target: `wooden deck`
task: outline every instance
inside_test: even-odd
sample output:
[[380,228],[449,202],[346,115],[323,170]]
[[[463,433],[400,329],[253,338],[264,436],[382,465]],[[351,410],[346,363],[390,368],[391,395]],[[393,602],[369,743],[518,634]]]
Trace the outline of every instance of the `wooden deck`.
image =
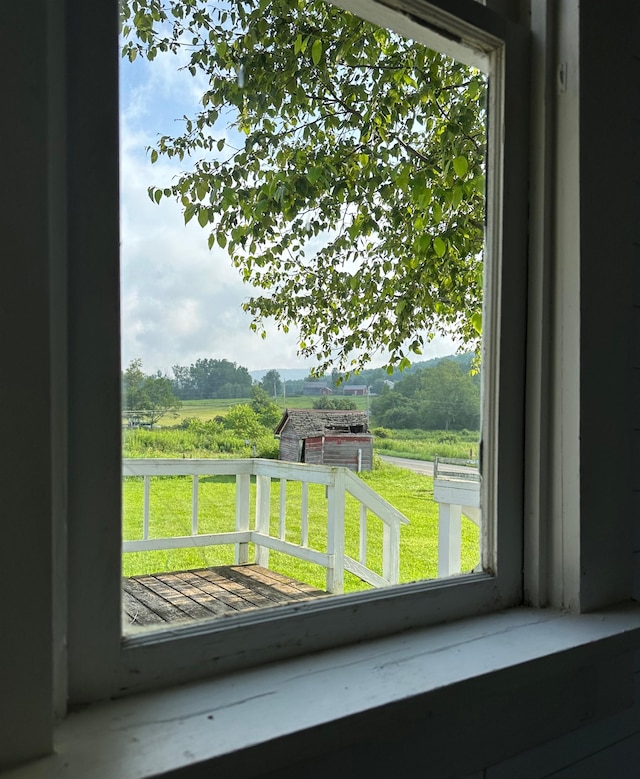
[[327,593],[255,564],[247,564],[164,573],[124,578],[122,585],[123,609],[123,625],[127,628],[166,624],[231,615],[250,610],[303,601],[327,595]]

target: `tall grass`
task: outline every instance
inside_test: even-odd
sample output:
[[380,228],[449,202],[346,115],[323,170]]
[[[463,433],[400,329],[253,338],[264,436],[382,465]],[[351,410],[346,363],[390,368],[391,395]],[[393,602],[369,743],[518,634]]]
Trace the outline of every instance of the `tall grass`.
[[436,456],[443,457],[475,460],[478,456],[478,439],[479,435],[477,431],[430,431],[408,430],[390,430],[382,428],[374,428],[374,451],[380,454],[422,460],[434,460]]
[[254,456],[252,444],[256,443],[256,456],[272,459],[278,456],[278,443],[271,432],[267,431],[251,440],[227,430],[192,429],[176,428],[148,429],[123,429],[123,457],[128,458],[165,458],[248,457]]

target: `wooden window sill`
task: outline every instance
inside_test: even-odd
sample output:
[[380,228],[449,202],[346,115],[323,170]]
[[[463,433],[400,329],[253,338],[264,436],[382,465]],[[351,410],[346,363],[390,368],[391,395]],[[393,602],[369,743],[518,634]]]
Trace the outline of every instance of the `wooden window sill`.
[[[597,613],[576,616],[549,610],[515,609],[327,651],[213,679],[94,705],[69,715],[56,729],[56,754],[7,771],[5,779],[148,779],[199,766],[209,772],[225,766],[220,776],[228,770],[237,777],[253,775],[257,763],[265,771],[296,762],[326,748],[327,726],[348,723],[340,747],[364,736],[357,719],[362,715],[373,716],[391,705],[428,701],[428,696],[494,674],[538,663],[547,677],[614,655],[629,653],[640,645],[640,607],[630,604]],[[285,741],[286,749],[273,749],[273,745]],[[249,772],[247,757],[250,752],[252,768]]]

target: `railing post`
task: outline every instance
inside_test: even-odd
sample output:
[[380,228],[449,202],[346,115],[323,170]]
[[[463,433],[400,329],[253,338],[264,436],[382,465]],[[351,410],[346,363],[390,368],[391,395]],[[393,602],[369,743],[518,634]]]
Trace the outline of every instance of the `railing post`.
[[[236,474],[236,520],[235,525],[236,531],[249,531],[250,527],[249,523],[250,511],[250,477],[249,473]],[[235,546],[235,564],[245,564],[249,562],[248,549],[248,543],[244,542],[238,542]]]
[[399,562],[400,530],[399,525],[395,523],[391,524],[384,523],[383,532],[383,578],[387,580],[390,584],[397,584],[399,580]]
[[438,533],[438,577],[443,577],[459,573],[461,568],[461,506],[452,504],[440,503],[439,508]]
[[146,475],[143,477],[144,481],[143,513],[143,539],[148,541],[149,535],[149,527],[150,505],[150,476]]
[[279,518],[279,538],[284,541],[286,538],[286,502],[287,480],[281,477],[280,482]]
[[[265,535],[270,535],[270,492],[271,480],[269,476],[256,475],[256,531]],[[269,567],[269,549],[256,543],[255,550],[256,548],[255,562],[265,568]]]
[[301,545],[304,547],[308,547],[308,482],[302,482],[301,487]]
[[342,593],[344,589],[344,524],[345,502],[345,477],[342,469],[337,469],[334,473],[333,483],[328,488],[328,531],[327,550],[329,558],[329,565],[326,576],[326,588],[328,592],[336,594]]
[[[367,557],[367,509],[364,504],[360,503],[359,547],[359,561],[362,565],[366,565]],[[382,523],[386,526],[386,523]]]
[[192,535],[197,535],[198,531],[198,492],[199,478],[197,474],[194,474],[192,480],[192,529],[191,531]]

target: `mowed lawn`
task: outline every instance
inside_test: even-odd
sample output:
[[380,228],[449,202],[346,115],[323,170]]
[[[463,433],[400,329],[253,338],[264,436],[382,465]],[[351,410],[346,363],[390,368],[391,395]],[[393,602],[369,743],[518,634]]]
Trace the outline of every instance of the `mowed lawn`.
[[[409,518],[410,524],[401,528],[400,581],[407,582],[436,577],[437,573],[438,506],[433,500],[433,479],[387,464],[381,464],[373,472],[361,474],[363,480]],[[151,481],[150,502],[150,534],[151,538],[191,535],[192,481],[190,477],[156,477]],[[123,554],[123,575],[128,576],[141,574],[230,564],[234,563],[234,548],[227,546],[215,546],[195,549]],[[199,532],[206,533],[233,531],[235,527],[235,479],[231,477],[200,477],[198,506]],[[123,485],[123,533],[126,541],[142,537],[143,481],[139,478],[126,478]],[[309,485],[309,547],[326,552],[327,534],[327,503],[324,486]],[[321,589],[325,589],[325,571],[319,566],[271,551],[269,564],[272,569]],[[298,544],[301,539],[301,485],[290,481],[287,485],[287,540]],[[471,571],[479,561],[479,533],[475,525],[463,517],[462,546],[462,571]],[[348,497],[345,520],[345,542],[347,554],[357,560],[359,552],[359,503]],[[382,574],[382,522],[370,514],[368,520],[368,567]],[[279,518],[279,490],[277,482],[273,482],[271,494],[271,534],[277,537]],[[355,576],[345,573],[345,592],[370,588]],[[251,485],[252,517],[255,511],[255,485]],[[254,551],[250,547],[250,561]]]

